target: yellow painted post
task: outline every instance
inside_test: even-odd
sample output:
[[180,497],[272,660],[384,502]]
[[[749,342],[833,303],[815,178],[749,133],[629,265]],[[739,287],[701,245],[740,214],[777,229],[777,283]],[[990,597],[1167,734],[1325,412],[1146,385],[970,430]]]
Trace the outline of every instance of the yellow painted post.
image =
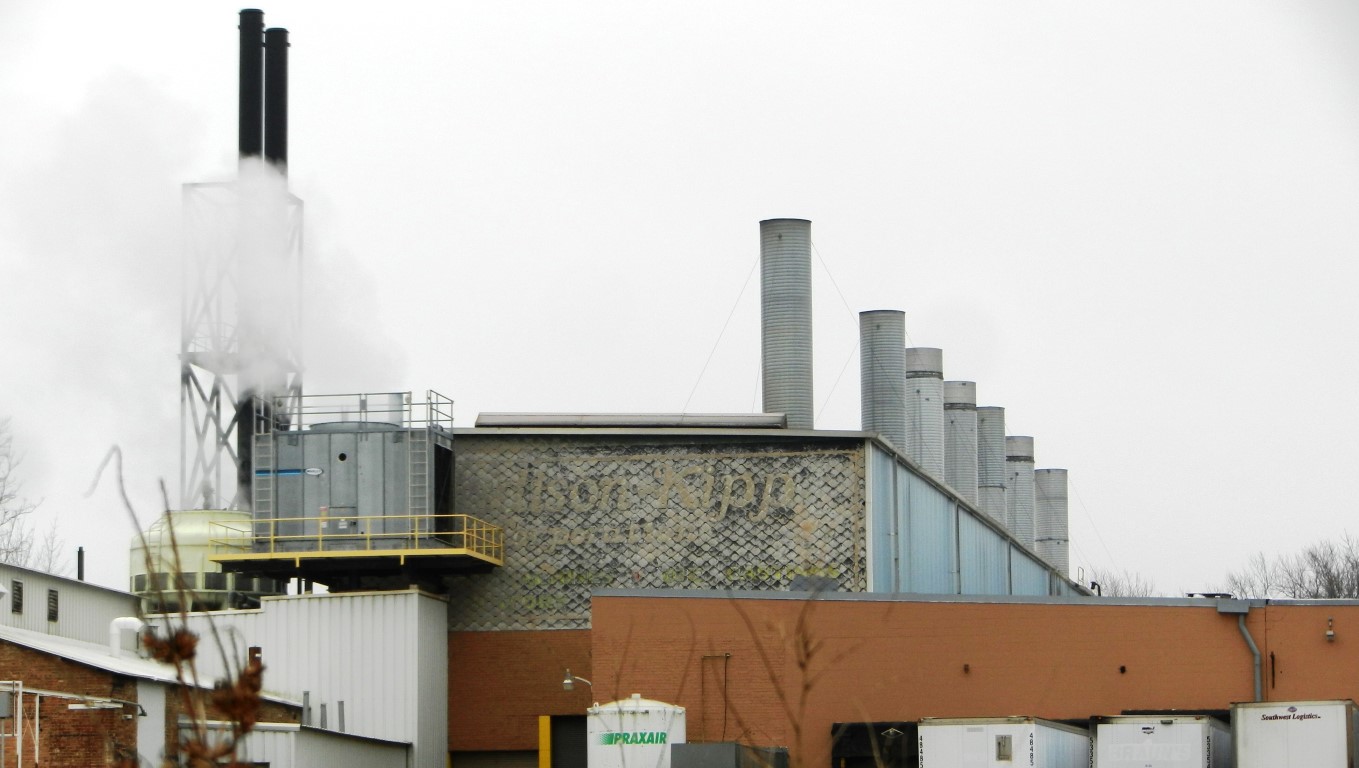
[[539,739],[538,768],[551,768],[551,717],[548,715],[539,715]]

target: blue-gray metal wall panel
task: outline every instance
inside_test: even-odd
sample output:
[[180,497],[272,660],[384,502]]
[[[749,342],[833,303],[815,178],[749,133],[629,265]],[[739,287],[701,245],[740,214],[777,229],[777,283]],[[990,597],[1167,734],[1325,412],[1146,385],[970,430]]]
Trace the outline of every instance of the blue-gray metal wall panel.
[[897,481],[906,483],[910,489],[910,505],[907,511],[909,538],[905,578],[902,583],[906,591],[928,594],[957,594],[956,580],[955,505],[952,499],[918,476],[902,467]]
[[1049,592],[1049,570],[1038,561],[1029,556],[1020,548],[1012,545],[1011,558],[1011,587],[1013,595],[1036,596],[1047,596]]
[[890,454],[875,447],[870,447],[871,469],[869,474],[871,485],[869,496],[871,515],[870,527],[871,539],[868,544],[872,581],[871,590],[879,592],[900,592],[897,575],[897,555],[896,551],[898,507],[895,489],[895,482],[897,462]]
[[1003,595],[1009,592],[1009,578],[1007,552],[1009,544],[1001,535],[971,514],[959,514],[959,551],[961,578],[961,593],[968,595]]

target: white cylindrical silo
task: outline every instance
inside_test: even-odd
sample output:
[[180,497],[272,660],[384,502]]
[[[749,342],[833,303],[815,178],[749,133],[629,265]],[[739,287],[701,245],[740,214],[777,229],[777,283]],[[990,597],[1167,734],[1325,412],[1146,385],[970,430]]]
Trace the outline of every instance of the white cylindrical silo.
[[935,348],[905,348],[906,377],[905,384],[905,397],[907,428],[907,452],[914,462],[938,479],[944,479],[944,434],[945,428],[942,350]]
[[977,424],[978,504],[981,511],[998,523],[1008,528],[1006,492],[1007,475],[1005,437],[1005,411],[1003,407],[985,406],[976,408]]
[[976,387],[973,381],[945,381],[944,386],[944,404],[946,421],[945,442],[945,481],[966,500],[974,506],[978,505],[978,469]]
[[1007,483],[1006,493],[1007,505],[1007,526],[1014,538],[1029,549],[1033,550],[1035,537],[1034,512],[1035,503],[1034,486],[1034,438],[1027,436],[1007,436],[1005,441],[1006,449]]
[[1068,492],[1067,469],[1048,468],[1034,470],[1035,521],[1035,552],[1064,575],[1069,575]]
[[875,310],[860,312],[861,402],[861,428],[865,431],[878,433],[889,440],[900,450],[906,451],[906,411],[904,389],[906,377],[904,312],[895,310]]
[[810,221],[799,219],[772,219],[760,222],[761,246],[762,349],[763,413],[786,413],[789,429],[813,429],[813,401]]

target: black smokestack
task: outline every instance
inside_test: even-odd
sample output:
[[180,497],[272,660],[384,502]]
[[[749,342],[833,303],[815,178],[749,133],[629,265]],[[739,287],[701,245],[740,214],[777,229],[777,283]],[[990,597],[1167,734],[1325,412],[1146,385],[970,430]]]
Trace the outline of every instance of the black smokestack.
[[242,158],[255,157],[262,155],[264,103],[263,94],[263,42],[264,30],[263,11],[256,9],[244,9],[240,11],[239,104],[239,123],[238,136],[239,154]]
[[264,91],[264,157],[282,171],[286,169],[288,149],[288,32],[285,28],[271,28],[264,31],[265,47]]

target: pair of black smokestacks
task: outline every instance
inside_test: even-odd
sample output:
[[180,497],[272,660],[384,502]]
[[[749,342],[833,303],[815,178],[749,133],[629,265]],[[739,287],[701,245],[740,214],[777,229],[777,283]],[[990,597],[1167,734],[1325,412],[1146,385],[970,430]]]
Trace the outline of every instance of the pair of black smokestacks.
[[285,173],[287,164],[288,54],[288,31],[283,28],[264,28],[263,11],[256,9],[244,9],[240,12],[239,155],[243,159],[262,156]]
[[[261,156],[286,178],[288,146],[288,30],[281,28],[264,29],[263,11],[256,9],[244,9],[240,11],[239,36],[239,118],[238,135],[239,157],[242,163]],[[273,420],[273,396],[281,393],[284,385],[280,382],[242,380],[236,415],[237,508],[249,510],[252,506],[253,466],[253,436],[262,421]],[[241,356],[249,356],[246,346],[258,344],[258,340],[243,330]]]

